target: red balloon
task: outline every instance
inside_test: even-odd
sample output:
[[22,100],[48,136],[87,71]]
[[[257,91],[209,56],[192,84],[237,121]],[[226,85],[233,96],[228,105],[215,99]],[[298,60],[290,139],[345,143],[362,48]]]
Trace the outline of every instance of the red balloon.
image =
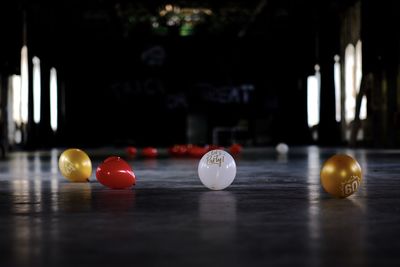
[[187,146],[183,145],[173,145],[169,150],[170,155],[174,156],[179,157],[185,156],[187,154],[188,150]]
[[126,153],[127,153],[129,157],[133,157],[136,156],[137,153],[137,149],[135,147],[131,146],[126,148]]
[[145,147],[147,148],[143,148],[142,153],[143,156],[149,158],[153,158],[157,157],[158,153],[158,150],[156,148],[150,147]]
[[218,150],[216,149],[220,150],[224,150],[226,149],[222,146],[216,145],[206,145],[207,152],[213,150]]
[[195,146],[193,146],[188,149],[188,154],[192,157],[199,158],[201,157],[208,152],[207,148],[203,147]]
[[243,147],[239,144],[234,144],[230,146],[230,153],[236,155],[234,154],[238,154],[242,152]]
[[99,182],[105,186],[114,189],[122,189],[127,188],[133,186],[136,182],[136,178],[134,173],[130,165],[125,161],[119,157],[113,156],[103,161],[98,167],[96,171],[96,177]]

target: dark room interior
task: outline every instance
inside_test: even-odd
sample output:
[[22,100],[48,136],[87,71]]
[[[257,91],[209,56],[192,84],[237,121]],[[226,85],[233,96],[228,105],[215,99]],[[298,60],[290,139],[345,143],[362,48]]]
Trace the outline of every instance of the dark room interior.
[[398,266],[400,246],[395,238],[400,229],[400,32],[400,2],[392,0],[217,0],[190,1],[140,0],[16,0],[0,2],[0,246],[0,266],[247,266]]

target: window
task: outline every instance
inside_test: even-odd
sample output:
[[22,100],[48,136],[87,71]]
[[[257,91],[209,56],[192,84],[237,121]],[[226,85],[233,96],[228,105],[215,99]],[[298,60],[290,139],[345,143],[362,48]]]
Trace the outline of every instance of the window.
[[318,125],[319,124],[320,98],[320,78],[319,65],[315,65],[315,75],[312,75],[307,78],[307,98],[308,122],[308,126],[311,127]]
[[12,96],[12,107],[13,121],[19,126],[21,123],[21,76],[17,75],[12,75],[11,79],[11,83],[12,89],[11,88]]
[[[354,120],[355,116],[356,101],[356,97],[360,89],[362,77],[362,44],[359,40],[355,48],[351,43],[346,47],[345,54],[345,119],[347,123],[349,123]],[[367,119],[367,111],[366,107],[367,103],[366,96],[363,96],[361,104],[360,115],[360,119]]]
[[334,66],[334,73],[335,93],[335,118],[337,122],[340,122],[341,120],[341,72],[340,57],[337,55],[335,55],[334,60],[335,61]]
[[27,46],[23,46],[21,50],[21,120],[24,124],[28,122],[29,98],[29,79],[28,58],[28,51]]
[[33,109],[34,107],[33,113],[34,121],[35,123],[39,123],[41,118],[40,109],[41,111],[41,76],[40,63],[40,59],[37,57],[33,57],[33,61],[32,59],[33,65]]
[[56,132],[58,127],[58,94],[57,77],[57,73],[55,68],[51,68],[50,73],[50,121],[51,127],[54,132]]
[[350,44],[346,47],[345,54],[345,119],[348,124],[354,119],[355,113],[356,96],[355,83],[355,50],[354,45]]
[[[357,43],[356,47],[355,56],[355,60],[356,66],[355,64],[356,72],[355,76],[356,78],[356,86],[357,94],[360,90],[360,88],[362,77],[362,44],[360,40]],[[365,95],[364,95],[362,99],[360,113],[360,119],[363,120],[367,118],[367,99]]]

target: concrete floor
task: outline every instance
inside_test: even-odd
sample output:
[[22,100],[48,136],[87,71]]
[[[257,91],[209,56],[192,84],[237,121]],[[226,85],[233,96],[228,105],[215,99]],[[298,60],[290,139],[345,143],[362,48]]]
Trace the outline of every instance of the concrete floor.
[[[319,149],[315,147],[291,149],[287,157],[277,155],[273,149],[248,149],[237,160],[238,172],[234,183],[225,191],[210,191],[202,186],[197,176],[198,159],[171,159],[166,156],[156,160],[133,159],[129,161],[133,167],[137,178],[137,186],[132,190],[112,190],[105,188],[97,182],[93,173],[91,183],[78,184],[70,183],[59,174],[57,164],[58,156],[62,151],[23,153],[12,153],[7,160],[0,161],[0,267],[37,266],[257,266],[400,266],[400,150],[371,150]],[[346,199],[334,199],[323,192],[319,180],[319,173],[322,162],[336,152],[349,153],[357,158],[365,174],[362,186],[356,194]],[[94,169],[107,155],[123,153],[117,150],[106,152],[90,152]]]

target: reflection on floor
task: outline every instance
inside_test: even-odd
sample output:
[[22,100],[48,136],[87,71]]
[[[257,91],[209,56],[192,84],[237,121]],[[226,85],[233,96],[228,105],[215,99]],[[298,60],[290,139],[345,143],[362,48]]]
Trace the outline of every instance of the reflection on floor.
[[[70,183],[59,174],[57,164],[60,149],[47,152],[11,153],[0,165],[0,266],[150,266],[278,266],[340,266],[387,265],[398,266],[400,262],[400,244],[397,237],[400,232],[400,151],[326,149],[308,148],[292,148],[287,156],[277,156],[273,149],[250,149],[237,158],[238,172],[233,185],[224,191],[210,191],[202,186],[197,176],[198,159],[174,159],[166,157],[151,160],[129,159],[137,177],[137,186],[132,190],[110,190],[97,183],[93,173],[90,183]],[[319,181],[319,173],[322,162],[336,152],[348,153],[357,158],[364,171],[364,181],[359,191],[348,199],[340,200],[329,197],[321,188]],[[108,155],[105,151],[88,152],[92,156],[94,168]]]

